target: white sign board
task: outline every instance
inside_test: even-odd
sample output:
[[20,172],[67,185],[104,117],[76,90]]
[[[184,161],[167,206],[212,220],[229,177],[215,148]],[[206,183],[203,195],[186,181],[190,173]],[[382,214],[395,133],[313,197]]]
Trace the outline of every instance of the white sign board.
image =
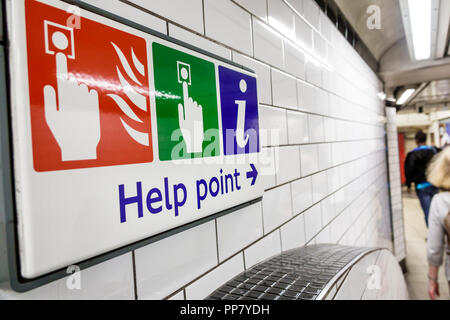
[[260,175],[260,144],[256,79],[254,74],[222,61],[86,10],[72,10],[68,4],[57,0],[28,1],[17,0],[8,2],[11,84],[11,100],[17,228],[21,275],[28,280],[147,238],[261,197],[264,192]]

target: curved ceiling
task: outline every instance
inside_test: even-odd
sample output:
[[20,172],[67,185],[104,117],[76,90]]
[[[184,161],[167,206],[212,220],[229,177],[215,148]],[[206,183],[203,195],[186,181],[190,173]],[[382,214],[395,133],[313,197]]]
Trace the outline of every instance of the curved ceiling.
[[[395,89],[396,87],[430,82],[436,80],[448,79],[450,74],[450,56],[446,55],[450,38],[450,0],[433,0],[438,6],[438,14],[436,41],[436,51],[432,58],[428,60],[418,61],[411,59],[405,31],[403,26],[401,1],[406,0],[326,0],[335,2],[355,31],[378,62],[378,74],[385,84],[386,89]],[[368,8],[373,5],[379,6],[381,29],[369,29],[367,22],[372,13],[368,13]]]
[[[379,61],[386,52],[399,41],[405,37],[405,33],[403,27],[401,12],[399,2],[395,0],[334,0],[340,9],[377,61]],[[380,8],[381,30],[376,29],[370,30],[367,26],[367,21],[370,15],[367,12],[368,6],[375,5]]]

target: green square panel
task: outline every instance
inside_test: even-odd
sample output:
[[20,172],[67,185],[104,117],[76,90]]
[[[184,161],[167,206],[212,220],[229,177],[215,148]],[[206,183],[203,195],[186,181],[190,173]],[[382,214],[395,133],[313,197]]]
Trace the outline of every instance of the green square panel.
[[157,122],[158,132],[159,159],[163,161],[201,157],[212,157],[220,155],[220,144],[215,67],[213,63],[157,43],[152,44],[153,56]]

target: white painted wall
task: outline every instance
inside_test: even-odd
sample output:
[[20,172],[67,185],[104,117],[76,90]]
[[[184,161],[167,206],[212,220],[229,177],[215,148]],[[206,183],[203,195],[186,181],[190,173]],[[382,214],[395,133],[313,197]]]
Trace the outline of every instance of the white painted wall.
[[[334,243],[363,246],[382,246],[392,249],[384,135],[385,110],[375,93],[382,91],[382,85],[376,76],[323,14],[313,0],[151,0],[108,1],[86,0],[91,4],[252,68],[258,74],[258,83],[261,125],[263,129],[276,130],[280,140],[266,139],[263,150],[274,156],[279,171],[265,177],[266,191],[262,202],[135,251],[134,256],[130,253],[83,271],[83,285],[80,291],[70,291],[65,287],[66,278],[22,295],[0,289],[0,296],[15,298],[95,298],[160,299],[171,297],[178,299],[204,298],[224,282],[253,265],[283,251],[310,243]],[[135,281],[137,291],[132,290]]]

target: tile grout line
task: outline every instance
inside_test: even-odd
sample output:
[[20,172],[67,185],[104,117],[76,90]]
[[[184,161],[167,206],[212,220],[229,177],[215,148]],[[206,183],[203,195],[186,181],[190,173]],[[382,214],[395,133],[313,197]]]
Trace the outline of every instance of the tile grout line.
[[218,226],[217,222],[218,218],[214,219],[215,224],[215,228],[216,246],[217,259],[217,263],[220,264],[219,252],[219,248],[218,231]]
[[137,280],[136,267],[135,254],[135,250],[133,250],[131,251],[132,255],[132,262],[133,270],[134,288],[134,299],[137,300],[138,300]]

